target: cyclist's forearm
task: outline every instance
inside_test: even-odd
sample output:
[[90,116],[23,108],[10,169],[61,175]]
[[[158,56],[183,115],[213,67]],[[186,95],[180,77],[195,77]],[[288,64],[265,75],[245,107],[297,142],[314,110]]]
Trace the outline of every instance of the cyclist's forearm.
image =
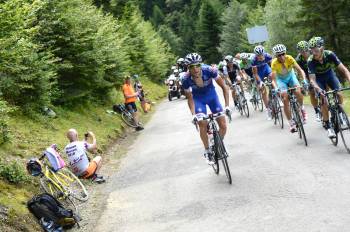
[[187,98],[187,100],[188,106],[192,115],[196,114],[195,113],[194,100],[193,102],[192,94],[190,93],[185,93],[185,94]]

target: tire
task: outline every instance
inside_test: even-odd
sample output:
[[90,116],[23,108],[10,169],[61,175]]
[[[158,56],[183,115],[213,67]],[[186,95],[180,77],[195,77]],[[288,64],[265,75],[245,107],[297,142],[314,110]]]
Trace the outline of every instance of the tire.
[[238,103],[238,108],[241,115],[242,116],[243,115],[242,100],[241,96],[239,94],[237,98],[236,99],[236,100]]
[[256,96],[257,102],[257,106],[260,111],[263,112],[263,103],[262,94],[260,90],[257,90],[256,94],[257,98]]
[[349,144],[350,134],[350,124],[349,119],[346,113],[341,106],[339,106],[339,110],[337,115],[338,119],[338,123],[340,121],[341,123],[339,114],[342,114],[344,120],[346,125],[344,126],[340,125],[340,122],[339,124],[341,128],[340,129],[339,131],[345,148],[346,148],[347,152],[350,153],[350,148],[348,144]]
[[65,182],[66,183],[62,183],[66,188],[66,189],[69,193],[69,195],[78,200],[83,202],[88,200],[89,196],[87,191],[85,187],[78,177],[72,173],[69,169],[65,168],[64,168],[59,171],[55,174],[57,175],[61,178],[61,182]]
[[249,107],[247,101],[247,100],[244,95],[245,94],[241,93],[242,105],[242,109],[247,118],[249,118]]
[[214,159],[215,163],[212,165],[211,165],[214,171],[214,173],[218,175],[219,173],[219,168],[220,170],[219,166],[218,157],[216,149],[215,148],[211,150],[214,152],[213,156],[214,154]]
[[172,96],[170,92],[168,94],[168,100],[171,101],[172,101]]
[[45,177],[47,176],[42,176],[40,179],[40,186],[43,191],[53,196],[58,200],[65,206],[63,207],[69,208],[73,207],[76,213],[77,211],[78,213],[78,209],[73,199],[72,200],[72,196],[68,196],[64,194],[61,188],[55,184],[49,179]]
[[256,111],[257,110],[257,106],[256,91],[257,91],[255,87],[254,86],[251,92],[251,102],[254,110]]
[[122,118],[125,123],[129,126],[135,128],[138,126],[138,124],[137,126],[132,115],[130,112],[124,112],[123,110],[122,114]]
[[223,164],[227,179],[228,179],[229,184],[232,184],[232,179],[230,171],[227,160],[227,156],[228,156],[223,142],[218,133],[217,131],[215,134],[214,132],[214,140],[216,151],[218,158],[222,160],[222,164]]
[[329,121],[331,125],[330,126],[334,129],[335,133],[335,138],[330,138],[331,141],[334,146],[337,146],[338,142],[338,135],[341,129],[341,126],[339,122],[340,122],[339,115],[336,115],[335,112],[332,111],[331,113],[331,117]]
[[308,145],[307,140],[304,129],[302,120],[301,119],[301,111],[298,105],[297,104],[293,104],[293,113],[295,116],[296,121],[297,125],[298,132],[299,134],[299,138],[302,139],[303,137],[304,141],[306,147]]
[[283,114],[281,104],[280,106],[279,99],[277,98],[275,98],[276,106],[276,111],[277,109],[276,116],[277,120],[282,130],[284,127]]

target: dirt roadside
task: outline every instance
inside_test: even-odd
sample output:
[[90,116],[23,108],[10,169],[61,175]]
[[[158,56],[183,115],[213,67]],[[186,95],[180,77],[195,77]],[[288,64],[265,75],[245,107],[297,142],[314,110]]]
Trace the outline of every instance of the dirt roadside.
[[[137,132],[132,128],[126,127],[122,135],[113,143],[110,146],[103,155],[103,165],[101,168],[100,173],[106,178],[106,182],[101,184],[91,183],[93,182],[88,181],[84,183],[87,188],[89,195],[89,200],[86,202],[78,204],[79,213],[82,219],[83,220],[79,223],[81,228],[75,227],[69,231],[93,231],[96,223],[105,209],[107,199],[109,194],[113,191],[114,187],[112,182],[108,182],[110,177],[117,174],[119,166],[123,158],[126,154],[129,148],[134,142],[137,137],[143,131]],[[152,111],[141,118],[145,125],[151,118],[156,109],[153,105]]]

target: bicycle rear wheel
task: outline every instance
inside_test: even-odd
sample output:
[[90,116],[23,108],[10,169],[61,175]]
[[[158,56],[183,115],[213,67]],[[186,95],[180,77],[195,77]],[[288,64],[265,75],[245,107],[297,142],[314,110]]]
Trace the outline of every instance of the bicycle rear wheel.
[[216,149],[218,159],[221,159],[229,184],[232,184],[232,179],[228,163],[227,158],[228,157],[223,141],[217,131],[214,135],[214,141]]
[[138,126],[135,122],[135,121],[131,113],[129,112],[122,112],[122,118],[125,123],[129,126],[135,128]]
[[348,153],[350,153],[350,149],[348,143],[349,145],[350,139],[350,124],[349,119],[346,113],[341,106],[339,106],[339,110],[337,116],[338,118],[339,130],[344,146],[346,149]]
[[65,168],[63,168],[56,173],[62,185],[66,190],[69,194],[69,195],[78,200],[83,201],[87,201],[89,197],[88,193],[85,187],[78,177],[72,173],[69,169]]

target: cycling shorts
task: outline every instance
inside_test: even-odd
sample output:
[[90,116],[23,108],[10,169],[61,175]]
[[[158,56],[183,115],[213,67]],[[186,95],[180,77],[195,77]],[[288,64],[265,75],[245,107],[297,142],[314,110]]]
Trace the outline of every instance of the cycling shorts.
[[125,103],[125,106],[128,111],[132,113],[137,112],[137,108],[135,102],[131,102],[129,103]]
[[210,110],[213,114],[221,112],[223,112],[223,109],[219,100],[219,98],[216,92],[214,91],[209,94],[205,95],[194,96],[193,98],[195,107],[195,113],[197,117],[202,117],[207,115],[207,110],[206,105],[208,105],[210,109]]
[[251,67],[247,69],[244,69],[245,73],[250,77],[253,77],[252,67]]
[[271,73],[272,72],[271,68],[268,64],[264,64],[266,65],[260,66],[256,69],[258,69],[258,74],[261,81],[264,81],[264,78],[269,76]]
[[319,86],[322,90],[326,90],[326,88],[327,86],[334,90],[340,89],[340,83],[334,72],[332,71],[333,72],[328,72],[327,75],[317,75],[316,77],[316,81]]
[[277,76],[277,83],[278,87],[282,92],[286,92],[290,86],[291,87],[300,86],[300,84],[294,72],[289,72],[285,77],[281,78]]

